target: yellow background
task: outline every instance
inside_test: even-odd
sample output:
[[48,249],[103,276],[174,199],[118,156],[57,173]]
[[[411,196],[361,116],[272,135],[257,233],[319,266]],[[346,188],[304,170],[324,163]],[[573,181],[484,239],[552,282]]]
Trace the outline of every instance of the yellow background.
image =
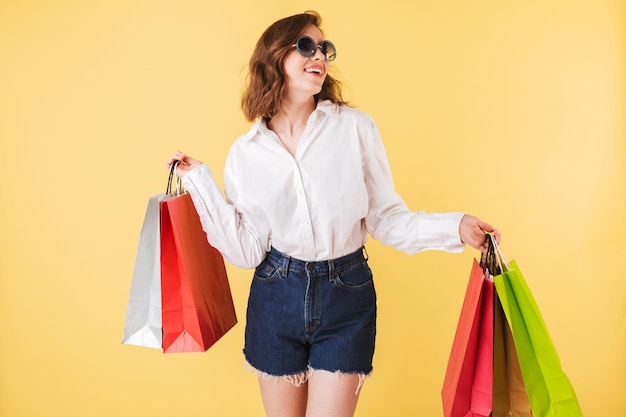
[[[504,233],[503,253],[520,262],[587,417],[620,417],[626,415],[626,282],[621,261],[626,252],[625,46],[626,13],[623,0],[497,1],[230,1],[52,1],[4,0],[0,3],[0,258],[0,416],[261,416],[262,408],[255,378],[243,367],[242,346],[246,300],[251,271],[228,267],[240,324],[207,353],[164,355],[158,351],[120,344],[138,236],[149,195],[162,192],[166,184],[165,159],[179,149],[208,163],[220,179],[226,154],[233,140],[248,129],[238,107],[248,58],[261,32],[276,19],[312,8],[322,13],[326,35],[339,47],[333,73],[345,83],[345,98],[374,117],[384,138],[398,190],[414,210],[469,212],[494,224]],[[459,255],[431,252],[411,257],[373,242],[367,245],[379,292],[379,331],[374,376],[365,384],[357,416],[441,416],[440,391],[474,250]]]

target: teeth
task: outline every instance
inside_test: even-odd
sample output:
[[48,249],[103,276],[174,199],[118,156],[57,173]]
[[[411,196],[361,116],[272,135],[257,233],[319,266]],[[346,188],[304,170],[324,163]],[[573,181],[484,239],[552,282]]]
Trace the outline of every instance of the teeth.
[[323,72],[318,68],[308,68],[304,70],[307,72],[312,73],[322,74],[321,73]]

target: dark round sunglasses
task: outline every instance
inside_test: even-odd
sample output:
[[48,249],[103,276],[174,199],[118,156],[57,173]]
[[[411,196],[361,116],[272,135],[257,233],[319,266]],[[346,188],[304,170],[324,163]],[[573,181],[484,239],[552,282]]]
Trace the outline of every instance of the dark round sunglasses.
[[336,49],[332,42],[324,40],[318,45],[311,37],[307,36],[302,36],[298,38],[293,46],[303,57],[311,57],[315,55],[318,47],[324,56],[326,61],[333,61],[336,57]]

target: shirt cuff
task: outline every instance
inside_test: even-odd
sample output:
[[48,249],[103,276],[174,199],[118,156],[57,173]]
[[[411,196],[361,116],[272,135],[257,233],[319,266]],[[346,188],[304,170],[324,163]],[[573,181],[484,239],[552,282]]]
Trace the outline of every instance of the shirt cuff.
[[189,191],[192,195],[201,197],[204,203],[212,206],[217,209],[225,203],[225,199],[221,190],[218,186],[209,167],[204,164],[200,164],[188,172],[182,179],[182,184],[185,190]]
[[426,241],[435,243],[433,249],[438,249],[450,252],[462,252],[465,244],[461,241],[459,229],[460,223],[465,213],[457,212],[449,212],[447,213],[430,213],[426,214],[421,218],[420,225],[420,233],[422,238]]

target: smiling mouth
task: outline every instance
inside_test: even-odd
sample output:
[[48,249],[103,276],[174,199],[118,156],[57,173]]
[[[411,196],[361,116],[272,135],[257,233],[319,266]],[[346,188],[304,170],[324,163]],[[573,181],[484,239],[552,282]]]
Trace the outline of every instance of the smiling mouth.
[[322,75],[322,70],[319,68],[306,68],[304,71],[307,73],[311,73],[315,74]]

